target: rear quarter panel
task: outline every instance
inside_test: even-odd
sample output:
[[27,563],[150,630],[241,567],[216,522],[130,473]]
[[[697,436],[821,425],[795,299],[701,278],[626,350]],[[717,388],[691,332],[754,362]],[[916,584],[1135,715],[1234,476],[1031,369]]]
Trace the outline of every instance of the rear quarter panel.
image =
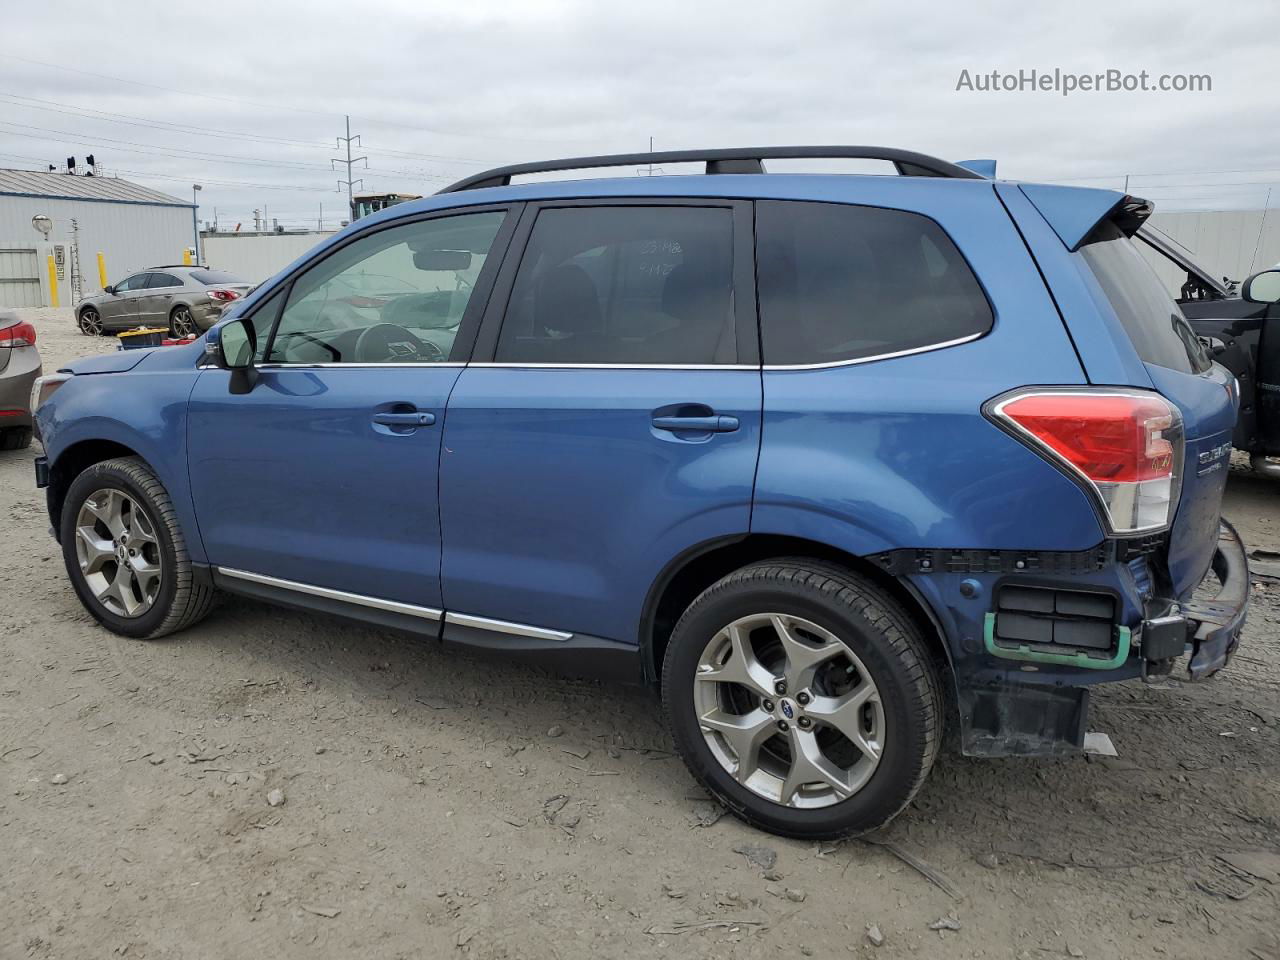
[[1103,533],[1086,495],[1059,471],[989,422],[980,411],[985,401],[1014,387],[1035,384],[1080,384],[1084,375],[1057,311],[1022,240],[989,183],[965,183],[966,190],[909,178],[884,184],[851,178],[838,197],[844,202],[909,210],[932,218],[950,235],[984,288],[996,315],[993,330],[978,341],[915,355],[813,370],[769,369],[767,356],[764,377],[765,414],[752,531],[811,537],[859,555],[908,547],[1073,550],[1095,546]]

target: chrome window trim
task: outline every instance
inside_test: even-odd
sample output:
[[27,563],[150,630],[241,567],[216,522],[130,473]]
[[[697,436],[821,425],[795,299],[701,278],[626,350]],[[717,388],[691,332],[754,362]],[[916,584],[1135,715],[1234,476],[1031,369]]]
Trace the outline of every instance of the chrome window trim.
[[382,599],[273,577],[241,570],[219,566],[214,568],[220,575],[324,598],[331,599],[433,621],[440,621],[444,612],[438,609]]
[[383,363],[369,362],[335,362],[299,363],[276,362],[255,364],[256,369],[277,369],[348,368],[376,369],[391,368],[440,368],[445,367],[458,368],[466,366],[465,362],[444,362],[387,362]]
[[944,349],[975,341],[987,335],[991,331],[987,330],[951,340],[904,350],[836,361],[808,364],[764,364],[763,369],[767,371],[811,370],[856,365],[907,356]]
[[760,369],[758,365],[738,364],[653,364],[571,363],[471,362],[467,366],[481,368],[561,369],[618,369],[641,370],[745,370],[755,371]]
[[551,640],[563,642],[572,638],[573,633],[477,616],[450,612],[445,614],[445,623],[458,626],[475,628],[494,632],[545,640]]

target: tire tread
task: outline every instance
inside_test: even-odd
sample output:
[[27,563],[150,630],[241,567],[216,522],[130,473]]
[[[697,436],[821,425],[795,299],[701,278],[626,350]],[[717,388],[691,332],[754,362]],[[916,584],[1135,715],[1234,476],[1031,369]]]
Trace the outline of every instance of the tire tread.
[[126,475],[143,490],[149,500],[148,507],[158,514],[157,518],[165,527],[174,551],[176,584],[174,598],[164,619],[154,628],[138,639],[157,639],[194,625],[210,612],[218,594],[212,585],[197,582],[193,574],[192,567],[184,536],[168,492],[146,462],[136,457],[120,457],[95,464],[87,470],[99,473],[114,473]]
[[[722,594],[745,585],[765,587],[787,584],[818,593],[827,602],[846,607],[866,621],[878,633],[889,654],[905,667],[908,683],[916,695],[908,699],[924,736],[924,748],[899,804],[881,818],[886,824],[908,806],[929,775],[943,741],[944,703],[943,687],[918,624],[887,591],[875,582],[846,567],[826,561],[804,557],[783,557],[753,563],[729,574],[705,590],[688,607],[671,632],[675,639],[685,621],[696,609]],[[752,826],[778,833],[777,824],[765,823],[703,779],[704,784],[734,813]],[[672,716],[667,700],[676,686],[671,681],[674,642],[668,646],[663,666],[662,687],[667,716]],[[698,768],[676,737],[676,750],[691,769]],[[791,835],[808,838],[815,835],[799,831]]]

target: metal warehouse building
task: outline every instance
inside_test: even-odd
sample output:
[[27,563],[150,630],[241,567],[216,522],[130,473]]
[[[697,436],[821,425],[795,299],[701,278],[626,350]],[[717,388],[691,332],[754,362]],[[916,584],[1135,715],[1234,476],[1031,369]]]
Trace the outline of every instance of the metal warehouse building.
[[[97,254],[104,254],[108,283],[120,280],[130,272],[149,265],[181,263],[183,252],[194,244],[195,210],[193,204],[124,180],[0,168],[0,306],[48,306],[53,304],[48,261],[53,257],[59,305],[70,306],[77,295],[100,290]],[[52,227],[47,238],[32,225],[35,216],[49,217]]]

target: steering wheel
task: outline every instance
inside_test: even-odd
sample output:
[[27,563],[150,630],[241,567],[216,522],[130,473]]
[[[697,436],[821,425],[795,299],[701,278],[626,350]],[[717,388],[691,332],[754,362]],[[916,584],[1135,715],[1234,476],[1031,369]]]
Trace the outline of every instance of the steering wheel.
[[356,341],[353,351],[353,361],[366,363],[389,362],[411,363],[418,362],[440,362],[446,359],[440,348],[432,342],[420,339],[404,327],[391,323],[377,323],[362,331]]

